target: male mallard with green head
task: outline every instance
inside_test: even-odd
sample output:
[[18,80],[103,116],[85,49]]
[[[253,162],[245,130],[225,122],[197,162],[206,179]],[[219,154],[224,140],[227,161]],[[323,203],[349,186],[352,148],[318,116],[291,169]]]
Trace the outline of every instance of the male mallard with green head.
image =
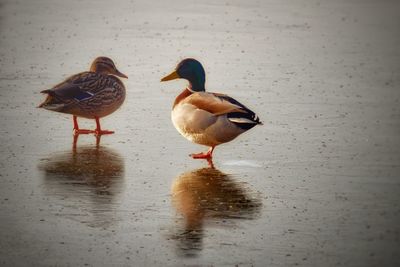
[[233,98],[223,94],[207,92],[205,90],[205,72],[200,62],[192,58],[188,58],[180,62],[172,73],[161,79],[161,81],[167,81],[179,78],[185,79],[189,81],[189,86],[185,89],[176,98],[172,110],[172,121],[175,127],[184,137],[193,142],[210,147],[206,153],[190,154],[194,158],[200,158],[211,159],[213,151],[216,146],[230,141],[248,130],[261,123],[257,115],[245,106]]
[[[120,107],[125,99],[126,92],[123,82],[115,76],[126,78],[128,77],[119,71],[112,60],[107,57],[98,57],[92,63],[89,71],[79,73],[70,77],[61,83],[50,89],[40,92],[47,94],[47,98],[39,107],[49,110],[73,115],[74,131],[75,134],[83,134],[94,133],[98,135],[115,133],[113,131],[103,130],[101,128],[99,119],[112,113]],[[89,119],[94,119],[96,122],[96,129],[92,130],[80,129],[77,121],[77,117],[81,117]]]

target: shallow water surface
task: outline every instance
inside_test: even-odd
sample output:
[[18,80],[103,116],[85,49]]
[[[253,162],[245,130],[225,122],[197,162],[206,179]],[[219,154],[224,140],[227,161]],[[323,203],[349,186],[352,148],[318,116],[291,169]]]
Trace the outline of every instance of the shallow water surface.
[[116,200],[123,190],[124,186],[124,161],[122,157],[111,149],[100,146],[87,146],[85,147],[73,147],[72,151],[67,150],[62,152],[52,154],[47,158],[41,159],[38,168],[42,173],[43,183],[42,187],[45,194],[54,207],[54,215],[62,216],[82,222],[92,226],[105,227],[110,224],[115,220],[113,213],[115,208],[118,204]]
[[[0,264],[4,266],[348,266],[398,266],[400,249],[400,107],[399,38],[398,1],[157,1],[120,1],[116,4],[106,1],[6,1],[0,3]],[[193,160],[187,155],[208,149],[189,142],[179,135],[171,123],[170,113],[173,100],[187,84],[182,79],[160,84],[160,78],[171,72],[184,57],[194,57],[203,63],[207,76],[206,90],[229,94],[256,112],[265,125],[256,127],[229,143],[216,148],[212,165],[204,160]],[[92,135],[72,136],[72,117],[36,108],[44,97],[39,92],[56,84],[72,74],[88,69],[92,60],[99,55],[111,56],[119,70],[130,77],[123,80],[127,88],[127,99],[118,111],[100,121],[104,129],[114,130],[115,134],[102,136],[101,140]],[[95,121],[79,119],[80,127],[95,128]]]

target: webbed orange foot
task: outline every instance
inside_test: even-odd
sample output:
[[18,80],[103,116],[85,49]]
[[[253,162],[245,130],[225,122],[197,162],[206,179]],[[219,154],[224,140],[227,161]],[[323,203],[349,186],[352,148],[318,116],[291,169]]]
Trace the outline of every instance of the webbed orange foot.
[[94,131],[95,135],[99,135],[112,134],[114,133],[114,131],[104,130],[97,130],[97,129]]
[[212,158],[212,157],[211,153],[205,153],[201,152],[203,153],[195,153],[188,155],[190,156],[194,159],[208,159]]
[[210,147],[210,148],[206,153],[202,152],[203,153],[198,153],[190,154],[190,156],[194,159],[212,159],[212,154],[215,147]]
[[95,131],[94,130],[82,129],[75,129],[74,127],[73,132],[74,135],[84,134],[88,134],[95,133]]

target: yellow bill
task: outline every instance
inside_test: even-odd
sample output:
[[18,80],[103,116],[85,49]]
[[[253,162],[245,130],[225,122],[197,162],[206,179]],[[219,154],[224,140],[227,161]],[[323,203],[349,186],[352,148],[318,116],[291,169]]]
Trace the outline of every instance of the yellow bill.
[[166,81],[172,80],[176,79],[181,78],[176,71],[173,71],[172,73],[166,76],[161,79],[161,82]]

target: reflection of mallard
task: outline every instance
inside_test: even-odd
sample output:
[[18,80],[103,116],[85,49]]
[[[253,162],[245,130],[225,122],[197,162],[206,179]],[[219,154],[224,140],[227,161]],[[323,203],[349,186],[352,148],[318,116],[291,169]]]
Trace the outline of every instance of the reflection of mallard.
[[203,168],[184,173],[177,177],[172,186],[172,199],[177,211],[183,215],[185,222],[185,232],[176,238],[181,240],[181,248],[184,249],[186,256],[201,247],[202,233],[204,223],[212,221],[217,223],[225,219],[253,219],[257,217],[260,211],[261,203],[259,199],[252,193],[244,188],[244,186],[234,181],[231,176],[213,168]]
[[[46,194],[54,197],[53,204],[58,204],[67,208],[75,207],[71,213],[81,212],[83,217],[81,221],[87,221],[87,217],[89,213],[95,217],[90,220],[92,225],[103,225],[110,221],[109,215],[114,212],[112,210],[115,200],[115,196],[121,192],[122,188],[122,179],[124,175],[124,162],[120,155],[106,147],[99,146],[97,147],[74,147],[72,151],[68,151],[52,155],[48,158],[43,159],[38,167],[44,174],[44,187]],[[76,220],[79,216],[75,216]]]

